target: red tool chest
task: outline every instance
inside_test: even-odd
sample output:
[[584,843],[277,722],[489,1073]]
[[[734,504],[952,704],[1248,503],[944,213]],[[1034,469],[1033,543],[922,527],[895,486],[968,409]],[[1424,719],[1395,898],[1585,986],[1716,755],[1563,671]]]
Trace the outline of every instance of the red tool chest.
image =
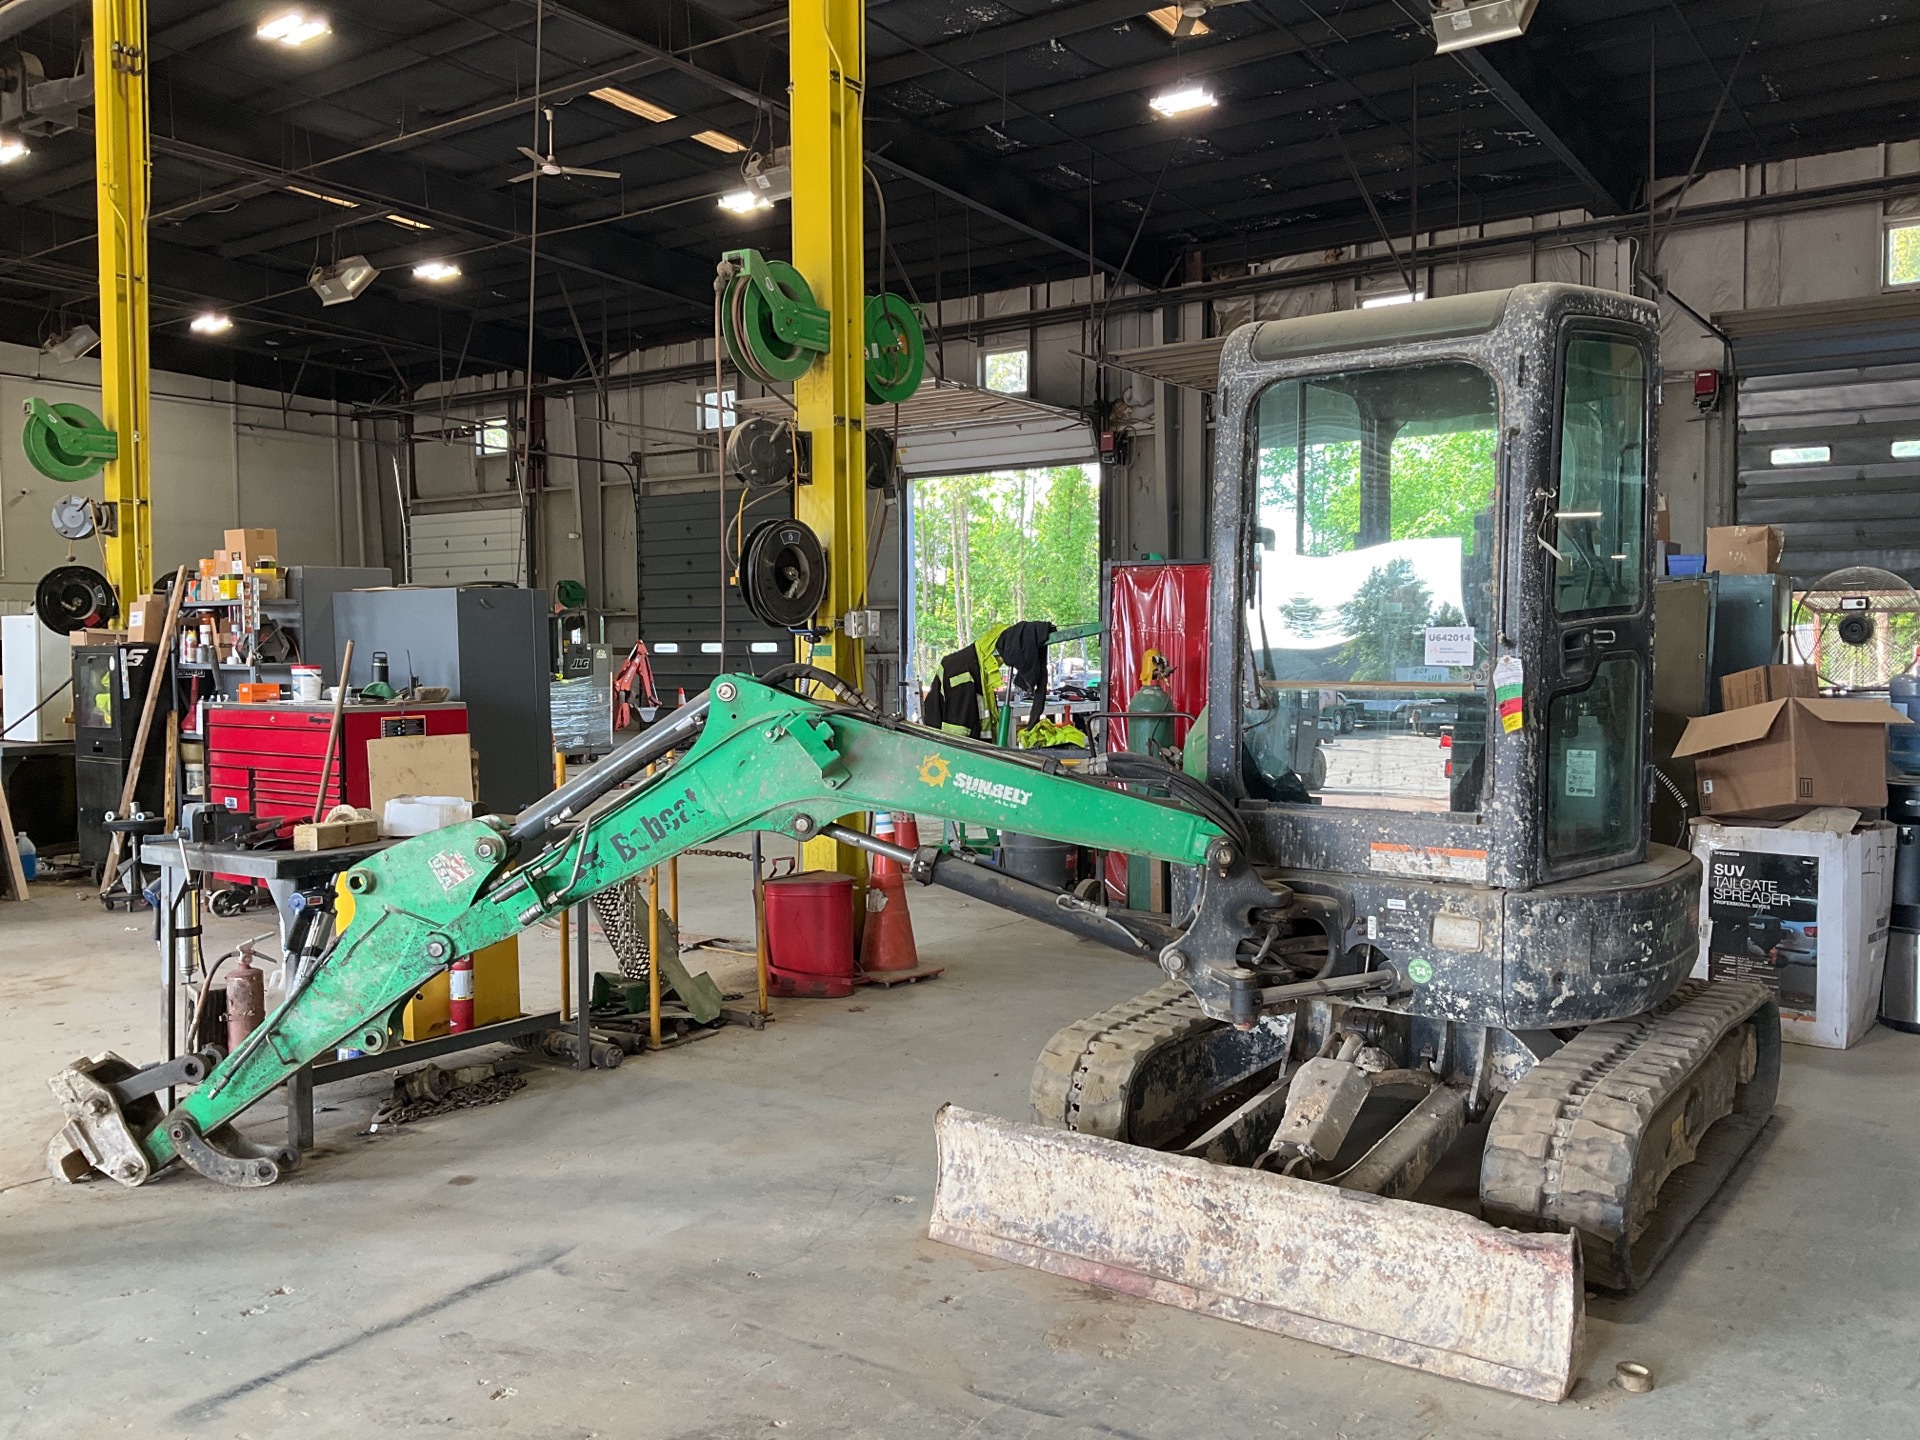
[[[332,705],[215,703],[206,709],[208,795],[209,801],[267,817],[283,817],[290,822],[311,820],[326,752]],[[465,734],[468,730],[466,705],[451,703],[349,705],[343,713],[341,742],[330,770],[325,809],[342,802],[365,808],[369,803],[365,748],[371,740],[408,735]]]

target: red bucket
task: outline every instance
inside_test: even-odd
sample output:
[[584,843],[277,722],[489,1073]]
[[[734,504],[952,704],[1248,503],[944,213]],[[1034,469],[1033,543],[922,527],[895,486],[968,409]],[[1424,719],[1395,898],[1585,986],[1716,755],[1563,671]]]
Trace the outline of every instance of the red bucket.
[[834,998],[850,995],[854,987],[853,880],[849,875],[827,871],[809,871],[768,881],[764,887],[771,991],[777,995]]

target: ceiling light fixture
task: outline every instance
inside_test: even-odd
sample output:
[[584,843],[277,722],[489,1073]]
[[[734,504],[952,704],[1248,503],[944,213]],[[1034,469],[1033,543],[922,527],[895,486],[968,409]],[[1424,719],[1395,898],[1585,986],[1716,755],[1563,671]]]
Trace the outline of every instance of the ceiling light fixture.
[[355,255],[315,269],[310,274],[308,283],[326,307],[341,304],[357,298],[380,272],[362,255]]
[[1202,36],[1212,32],[1201,18],[1207,8],[1204,4],[1164,5],[1149,11],[1146,17],[1169,35],[1181,39]]
[[414,279],[437,283],[445,282],[459,277],[462,272],[458,265],[445,261],[433,260],[420,263],[412,271]]
[[24,140],[16,135],[6,134],[0,136],[0,165],[11,164],[30,153],[30,149]]
[[662,123],[677,118],[675,113],[631,93],[615,87],[604,87],[589,92],[590,96],[606,104],[654,123]]
[[1524,33],[1538,6],[1539,0],[1434,0],[1432,20],[1438,54],[1518,37]]
[[1150,108],[1165,118],[1174,118],[1197,111],[1215,108],[1217,104],[1216,96],[1201,85],[1190,85],[1162,93],[1150,100]]
[[100,339],[96,329],[83,322],[75,325],[62,335],[51,337],[42,347],[42,352],[61,363],[70,363],[91,351]]
[[295,49],[330,33],[330,24],[324,16],[295,9],[277,14],[262,22],[256,30],[257,38],[276,42]]
[[745,144],[724,133],[712,130],[707,130],[691,135],[691,139],[721,153],[739,153],[748,149]]
[[383,217],[390,223],[402,228],[417,231],[431,231],[434,227],[428,223],[395,213],[391,213]]
[[1418,290],[1410,292],[1402,290],[1363,298],[1360,302],[1361,309],[1373,309],[1401,305],[1423,301],[1427,298],[1424,291]]
[[747,190],[740,190],[723,195],[718,201],[719,208],[737,214],[744,214],[773,209],[772,202]]
[[232,321],[226,314],[213,312],[202,312],[190,321],[190,329],[195,333],[205,335],[216,335],[224,333],[232,328]]
[[357,208],[358,202],[328,194],[296,185],[289,185],[285,187],[292,193],[342,208]]

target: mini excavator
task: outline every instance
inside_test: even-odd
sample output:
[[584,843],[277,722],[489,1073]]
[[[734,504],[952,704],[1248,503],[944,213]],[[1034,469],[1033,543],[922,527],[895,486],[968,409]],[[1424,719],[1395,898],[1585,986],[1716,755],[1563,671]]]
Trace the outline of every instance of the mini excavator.
[[[731,675],[518,817],[483,817],[394,845],[339,877],[328,944],[291,977],[287,998],[235,1051],[138,1069],[110,1054],[74,1064],[52,1081],[68,1118],[48,1157],[55,1175],[141,1185],[175,1162],[230,1186],[271,1185],[299,1156],[247,1142],[233,1122],[301,1065],[341,1044],[384,1050],[413,991],[451,963],[692,847],[756,828],[890,855],[909,874],[1158,964],[1162,984],[1058,1032],[1037,1060],[1027,1121],[943,1108],[931,1233],[938,1240],[1148,1298],[1510,1392],[1558,1400],[1573,1383],[1587,1283],[1629,1291],[1644,1281],[1770,1118],[1779,1067],[1778,1008],[1762,987],[1693,981],[1700,868],[1688,854],[1650,842],[1651,492],[1658,315],[1644,301],[1576,286],[1533,284],[1407,306],[1256,323],[1227,339],[1219,378],[1208,727],[1186,770],[1143,755],[1106,755],[1077,766],[969,742],[880,714],[836,676],[801,665]],[[1169,913],[1127,911],[1031,884],[959,850],[898,848],[843,823],[867,809],[907,810],[1167,861],[1174,879]],[[1330,694],[1356,723],[1327,738],[1313,795],[1289,768],[1300,715],[1328,712]],[[159,1092],[191,1081],[184,1100],[163,1112]]]

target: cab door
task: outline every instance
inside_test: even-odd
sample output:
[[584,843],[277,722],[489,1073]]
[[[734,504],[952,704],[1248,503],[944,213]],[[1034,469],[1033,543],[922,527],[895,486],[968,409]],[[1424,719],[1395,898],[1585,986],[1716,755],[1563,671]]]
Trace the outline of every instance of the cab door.
[[1632,328],[1575,316],[1563,324],[1559,340],[1553,499],[1540,531],[1546,556],[1548,641],[1543,659],[1549,672],[1545,720],[1543,862],[1546,879],[1560,878],[1635,862],[1644,855],[1647,794],[1643,778],[1650,723],[1652,631],[1651,563],[1649,557],[1652,359],[1648,336]]

